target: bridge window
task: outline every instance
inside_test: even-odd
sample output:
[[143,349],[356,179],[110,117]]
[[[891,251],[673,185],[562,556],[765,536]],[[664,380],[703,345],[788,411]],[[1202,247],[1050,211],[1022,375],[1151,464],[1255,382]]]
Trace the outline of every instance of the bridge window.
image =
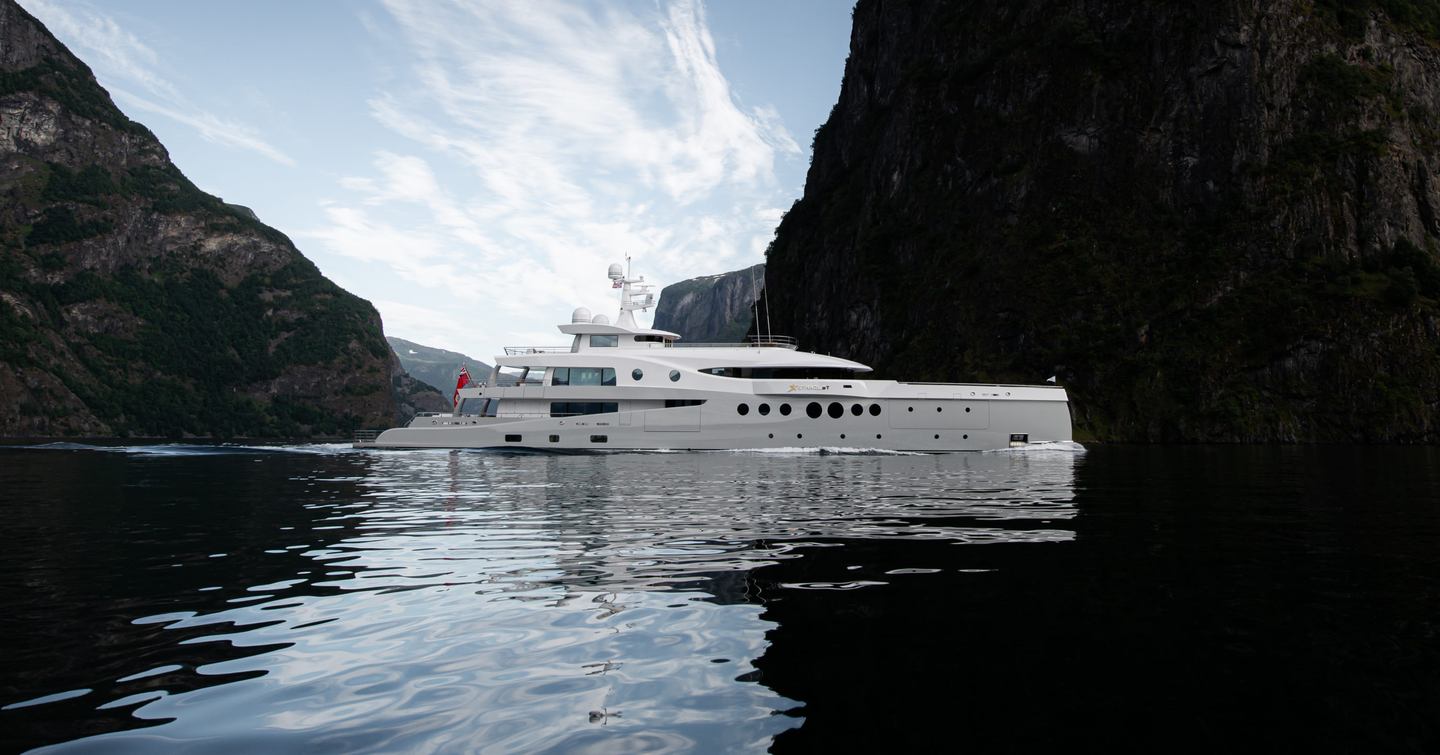
[[663,343],[665,340],[663,336],[655,335],[637,335],[633,337],[634,342],[651,343]]
[[614,368],[560,367],[552,369],[551,386],[616,386],[616,377]]
[[589,340],[591,347],[617,347],[619,338],[618,335],[591,335]]

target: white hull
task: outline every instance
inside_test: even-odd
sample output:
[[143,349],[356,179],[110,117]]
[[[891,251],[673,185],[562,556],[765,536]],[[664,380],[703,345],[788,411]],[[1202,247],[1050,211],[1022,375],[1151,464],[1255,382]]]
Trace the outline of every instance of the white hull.
[[[868,448],[899,451],[941,452],[993,450],[1023,443],[1071,440],[1071,423],[1065,391],[1061,388],[956,384],[914,386],[890,384],[913,396],[868,397],[859,395],[708,395],[702,406],[623,411],[570,417],[483,417],[444,415],[420,418],[409,427],[386,430],[373,442],[358,445],[377,448],[508,448],[558,450],[716,450],[746,448]],[[822,414],[814,419],[806,411],[811,401],[821,404]],[[790,404],[791,414],[783,417],[778,410],[781,404]],[[840,417],[831,417],[830,404],[840,405]],[[759,414],[759,404],[769,404],[769,414]],[[749,410],[742,416],[737,409],[743,402]],[[872,414],[871,405],[879,407],[879,414]]]

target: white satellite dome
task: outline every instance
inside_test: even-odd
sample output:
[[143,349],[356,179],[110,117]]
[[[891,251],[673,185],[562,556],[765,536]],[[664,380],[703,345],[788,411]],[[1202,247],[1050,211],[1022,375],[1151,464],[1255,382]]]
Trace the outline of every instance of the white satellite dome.
[[601,314],[595,314],[591,321],[594,324],[609,325],[610,321],[607,315]]
[[572,314],[572,323],[587,323],[591,322],[592,313],[587,307],[577,307]]
[[608,271],[608,277],[613,280],[621,280],[624,276],[624,269],[622,265],[618,263],[614,263],[609,266]]

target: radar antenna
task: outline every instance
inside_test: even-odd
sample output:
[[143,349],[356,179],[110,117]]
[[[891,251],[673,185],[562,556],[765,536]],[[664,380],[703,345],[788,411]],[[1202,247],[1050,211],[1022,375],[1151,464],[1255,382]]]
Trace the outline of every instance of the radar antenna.
[[644,276],[631,278],[629,269],[632,258],[627,253],[624,274],[620,264],[611,264],[609,274],[614,286],[621,289],[620,312],[615,322],[617,326],[633,330],[639,329],[632,313],[636,310],[647,310],[655,305],[655,295],[650,292],[653,286],[645,282]]

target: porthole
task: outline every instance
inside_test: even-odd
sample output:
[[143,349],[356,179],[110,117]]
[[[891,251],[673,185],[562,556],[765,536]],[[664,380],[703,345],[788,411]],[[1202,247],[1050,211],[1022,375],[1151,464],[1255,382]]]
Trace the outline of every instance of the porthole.
[[799,439],[803,438],[803,434],[798,432],[796,436],[798,440]]
[[881,408],[879,404],[874,404],[872,403],[869,408],[869,412],[871,416],[879,416],[881,412]]
[[838,418],[842,417],[844,413],[844,406],[838,402],[831,402],[828,407],[828,413],[831,418]]
[[939,434],[935,434],[933,438],[938,440],[940,437],[940,435]]
[[963,434],[962,437],[962,439],[964,439],[968,440],[968,434]]
[[773,433],[769,433],[767,437],[771,439],[775,438]]
[[632,371],[632,380],[639,382],[643,377],[643,369],[637,368]]
[[782,403],[779,407],[779,411],[781,415],[785,416],[789,416],[792,410],[790,405],[787,403]]
[[846,439],[846,434],[842,433],[839,437],[843,440]]
[[821,404],[817,402],[810,402],[806,408],[807,415],[811,418],[819,418],[823,411]]
[[745,416],[749,414],[750,409],[747,403],[740,403],[737,407],[737,413],[741,416]]
[[914,407],[912,406],[907,407],[907,409],[908,412],[912,412],[914,411]]
[[669,374],[669,380],[672,382],[678,382],[680,378],[681,374],[678,370],[671,370]]
[[943,408],[939,406],[937,406],[936,409],[937,412],[939,412],[943,411]]
[[767,403],[761,403],[757,408],[759,414],[763,416],[767,416],[770,412],[770,405]]
[[882,434],[878,434],[875,436],[877,440],[878,440],[882,438]]
[[966,407],[965,410],[966,413],[970,413],[971,412],[971,408],[970,407]]
[[549,435],[549,441],[553,443],[559,442],[561,436],[557,435]]
[[851,406],[851,411],[852,415],[857,416],[861,416],[864,411],[864,407],[858,403]]

